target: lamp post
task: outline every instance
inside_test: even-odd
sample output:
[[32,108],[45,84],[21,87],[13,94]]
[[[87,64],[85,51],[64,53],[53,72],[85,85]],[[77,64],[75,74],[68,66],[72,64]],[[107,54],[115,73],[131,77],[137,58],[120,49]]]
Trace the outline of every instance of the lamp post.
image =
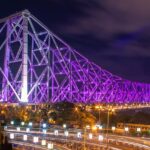
[[82,149],[86,150],[86,127],[84,127],[84,148]]
[[91,127],[88,125],[84,127],[84,143],[83,141],[84,146],[83,150],[86,150],[86,129]]
[[95,106],[96,110],[97,108],[99,112],[98,122],[100,126],[101,123],[100,116],[100,112],[102,108],[102,106]]
[[112,130],[113,134],[116,129],[116,127],[114,126],[112,126]]
[[106,138],[106,149],[108,150],[109,146],[108,145],[108,132],[110,120],[110,113],[112,113],[116,110],[112,109],[108,109],[107,116],[107,125]]

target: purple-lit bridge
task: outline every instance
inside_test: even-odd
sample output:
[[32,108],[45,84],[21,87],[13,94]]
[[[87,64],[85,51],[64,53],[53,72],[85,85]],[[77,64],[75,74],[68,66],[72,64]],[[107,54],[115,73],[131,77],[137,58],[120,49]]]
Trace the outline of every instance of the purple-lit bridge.
[[0,90],[1,88],[0,98],[1,102],[18,103],[51,103],[63,101],[67,101],[77,103],[85,103],[90,104],[90,103],[113,104],[146,104],[150,102],[150,85],[146,84],[129,81],[112,74],[89,60],[67,44],[52,32],[41,22],[27,10],[19,12],[8,17],[0,19]]

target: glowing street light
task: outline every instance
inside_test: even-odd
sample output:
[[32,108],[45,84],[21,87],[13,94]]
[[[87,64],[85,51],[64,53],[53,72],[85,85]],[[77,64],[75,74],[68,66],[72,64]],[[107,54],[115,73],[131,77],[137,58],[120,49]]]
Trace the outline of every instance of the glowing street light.
[[14,133],[10,133],[10,139],[14,139]]
[[98,139],[101,143],[104,139],[105,138],[101,135],[100,136],[99,134]]
[[14,121],[11,121],[10,124],[13,125],[14,125]]
[[23,122],[21,122],[21,125],[24,126],[26,124]]
[[85,128],[87,129],[90,129],[90,126],[88,125],[87,124]]
[[37,137],[33,137],[33,141],[34,143],[38,143],[39,138]]
[[46,140],[42,140],[41,143],[42,146],[45,146],[46,144]]
[[32,125],[32,121],[31,123],[30,121],[28,125],[31,127],[32,127],[33,123]]
[[102,130],[103,128],[103,126],[101,124],[99,127],[99,130]]
[[26,132],[30,132],[30,128],[26,128]]
[[53,143],[48,143],[47,148],[49,149],[53,149],[54,147]]
[[92,139],[93,137],[92,133],[89,133],[89,139]]
[[113,132],[116,130],[116,127],[114,126],[112,127],[111,128]]
[[68,126],[65,124],[63,124],[63,128],[66,128]]
[[45,129],[43,129],[43,133],[46,134],[47,132],[47,130]]
[[137,132],[141,132],[141,128],[137,128]]
[[44,127],[42,128],[44,128],[48,127],[47,126],[46,122],[45,124],[44,122],[42,126]]
[[92,130],[96,131],[94,130],[97,130],[97,128],[98,127],[94,126],[93,125]]
[[7,126],[4,126],[4,130],[7,130]]
[[26,141],[27,141],[27,135],[23,135],[23,140]]
[[17,131],[20,131],[20,127],[17,127]]
[[112,126],[112,131],[115,131],[116,129],[116,127],[114,126]]
[[69,136],[69,132],[67,131],[64,132],[64,133],[66,137]]
[[81,138],[82,136],[81,132],[78,132],[77,134],[77,138]]
[[54,130],[54,135],[57,136],[58,136],[58,130]]
[[130,128],[126,127],[124,128],[125,132],[128,132],[130,130],[128,129]]

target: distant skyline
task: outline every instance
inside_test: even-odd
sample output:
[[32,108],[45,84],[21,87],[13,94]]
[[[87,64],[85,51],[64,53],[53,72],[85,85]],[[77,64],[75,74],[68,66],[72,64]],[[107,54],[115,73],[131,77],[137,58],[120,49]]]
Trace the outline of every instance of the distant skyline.
[[25,0],[17,0],[9,1],[11,0],[6,0],[1,3],[0,8],[1,12],[0,14],[0,18],[6,17],[11,14],[22,10],[27,9],[35,16],[45,24],[46,26],[79,52],[85,56],[90,60],[101,66],[103,68],[114,74],[130,80],[150,83],[150,1],[146,0],[125,0],[127,1],[119,0],[114,1],[112,0],[107,0],[103,1],[99,0],[85,0],[87,1],[79,0],[31,0],[33,1]]

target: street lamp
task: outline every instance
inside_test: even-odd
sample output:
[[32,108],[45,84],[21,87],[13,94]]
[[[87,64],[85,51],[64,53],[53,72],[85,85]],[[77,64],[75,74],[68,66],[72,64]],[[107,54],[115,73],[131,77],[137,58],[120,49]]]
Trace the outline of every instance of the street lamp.
[[53,143],[48,143],[47,148],[49,149],[53,149],[54,147]]
[[44,122],[42,126],[44,127],[42,128],[44,128],[48,127],[47,126],[46,122],[45,124]]
[[129,128],[127,127],[125,127],[125,131],[128,132],[129,130]]
[[55,130],[54,133],[55,136],[58,136],[58,130]]
[[93,137],[92,133],[89,133],[89,139],[92,139]]
[[31,123],[30,121],[28,125],[31,127],[32,127],[33,123],[32,125],[32,121]]
[[113,134],[116,129],[115,125],[114,127],[113,125],[112,128]]
[[141,132],[141,128],[137,128],[137,132]]
[[66,124],[63,124],[63,125],[64,130],[67,126]]
[[78,132],[77,134],[77,138],[81,138],[82,136],[81,132]]
[[38,143],[39,139],[39,138],[35,136],[34,138],[33,136],[33,141],[34,143]]
[[102,106],[98,105],[94,107],[96,108],[94,109],[98,109],[99,113],[99,118],[98,123],[101,124],[100,117],[100,112],[102,108]]
[[100,136],[99,134],[98,139],[101,143],[104,139],[105,138],[101,135]]
[[96,125],[95,127],[94,125],[92,128],[93,131],[96,131],[97,129]]
[[45,146],[46,144],[46,140],[42,140],[41,143],[42,146]]
[[47,132],[47,130],[45,129],[43,129],[43,133],[46,134]]
[[23,140],[26,141],[27,141],[27,135],[23,135]]
[[64,132],[64,133],[67,138],[69,136],[69,132],[67,131]]
[[99,130],[102,130],[103,128],[103,126],[101,124],[99,127]]
[[108,150],[108,132],[110,119],[110,113],[112,113],[116,111],[113,109],[108,109],[107,118],[107,126],[106,139],[106,146]]
[[84,146],[83,150],[86,150],[86,129],[90,129],[90,126],[88,125],[87,124],[84,128],[84,144],[83,142]]
[[14,125],[14,121],[10,121],[12,122],[9,124]]
[[17,131],[20,131],[20,127],[17,127]]
[[25,124],[25,122],[21,122],[21,125],[24,126]]
[[11,140],[14,139],[14,133],[10,133],[10,138]]
[[30,128],[26,128],[26,132],[30,132]]

